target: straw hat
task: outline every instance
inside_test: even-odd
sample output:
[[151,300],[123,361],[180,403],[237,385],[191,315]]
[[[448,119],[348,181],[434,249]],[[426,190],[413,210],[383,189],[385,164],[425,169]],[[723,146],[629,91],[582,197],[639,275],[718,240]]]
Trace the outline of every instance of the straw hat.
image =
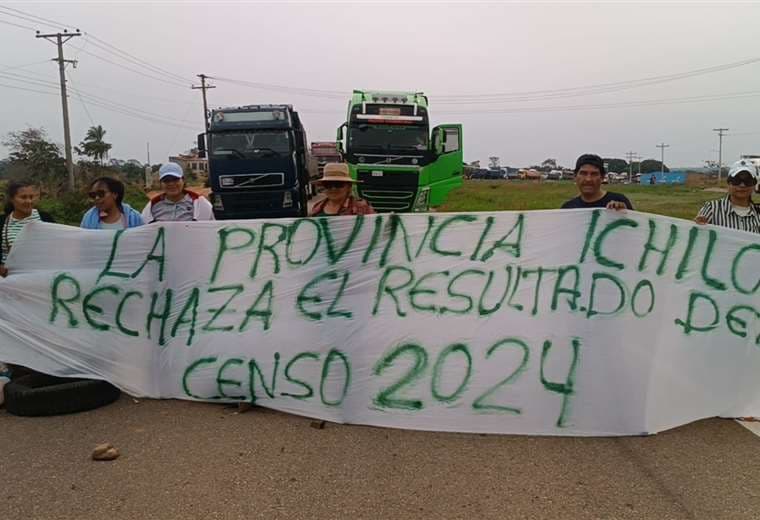
[[361,183],[361,181],[354,180],[350,175],[348,165],[344,163],[329,163],[324,165],[323,178],[312,181],[314,183],[331,182]]

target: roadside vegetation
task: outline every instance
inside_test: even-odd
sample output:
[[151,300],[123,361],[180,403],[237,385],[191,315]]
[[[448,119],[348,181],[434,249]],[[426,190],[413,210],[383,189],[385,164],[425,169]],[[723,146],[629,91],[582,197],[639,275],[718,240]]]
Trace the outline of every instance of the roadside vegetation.
[[[557,209],[565,201],[577,195],[576,184],[571,181],[500,181],[466,180],[463,187],[449,195],[448,201],[436,210],[440,212],[482,211]],[[632,202],[636,210],[651,213],[692,220],[705,201],[721,197],[722,193],[689,186],[655,186],[632,184],[604,185],[605,190],[613,191],[625,194]]]

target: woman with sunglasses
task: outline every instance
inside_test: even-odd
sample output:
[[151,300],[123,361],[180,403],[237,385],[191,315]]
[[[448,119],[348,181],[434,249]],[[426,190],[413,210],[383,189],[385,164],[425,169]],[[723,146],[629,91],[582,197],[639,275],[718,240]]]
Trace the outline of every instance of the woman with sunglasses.
[[123,201],[125,186],[121,181],[108,177],[102,177],[92,181],[88,195],[93,202],[95,206],[87,211],[82,218],[81,227],[88,229],[107,229],[118,230],[136,227],[143,225],[143,221],[139,213]]
[[39,199],[39,190],[33,183],[25,181],[16,181],[9,183],[6,189],[5,206],[4,214],[0,216],[0,276],[5,277],[8,273],[4,264],[10,250],[24,226],[30,222],[36,221],[55,222],[50,215],[35,209],[35,205]]
[[749,161],[743,160],[735,163],[730,170],[727,178],[728,190],[728,195],[723,198],[706,202],[695,219],[698,224],[712,224],[738,230],[760,233],[760,210],[752,200],[752,193],[758,181],[758,173],[756,167]]
[[353,185],[358,182],[351,178],[347,164],[341,163],[327,163],[324,168],[323,177],[313,182],[323,187],[326,197],[315,203],[309,215],[316,216],[363,215],[376,213],[369,203],[352,195]]

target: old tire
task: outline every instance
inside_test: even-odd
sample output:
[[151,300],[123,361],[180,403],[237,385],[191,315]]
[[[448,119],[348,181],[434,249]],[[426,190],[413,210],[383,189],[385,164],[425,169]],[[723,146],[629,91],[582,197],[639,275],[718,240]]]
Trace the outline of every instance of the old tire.
[[75,413],[90,410],[107,405],[117,400],[120,395],[120,390],[107,382],[95,380],[62,378],[38,373],[16,378],[5,386],[5,403],[7,411],[12,414],[22,416],[48,416]]

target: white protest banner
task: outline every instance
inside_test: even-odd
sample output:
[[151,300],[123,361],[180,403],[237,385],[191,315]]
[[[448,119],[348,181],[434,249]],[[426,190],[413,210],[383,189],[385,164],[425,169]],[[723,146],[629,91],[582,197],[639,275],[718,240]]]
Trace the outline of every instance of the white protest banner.
[[133,395],[224,402],[244,400],[275,409],[338,422],[445,431],[564,435],[618,435],[652,433],[710,416],[760,415],[759,236],[635,212],[574,210],[559,211],[400,215],[264,221],[155,224],[123,232],[90,231],[43,223],[28,225],[9,257],[10,276],[0,282],[0,359],[52,374],[106,379]]

